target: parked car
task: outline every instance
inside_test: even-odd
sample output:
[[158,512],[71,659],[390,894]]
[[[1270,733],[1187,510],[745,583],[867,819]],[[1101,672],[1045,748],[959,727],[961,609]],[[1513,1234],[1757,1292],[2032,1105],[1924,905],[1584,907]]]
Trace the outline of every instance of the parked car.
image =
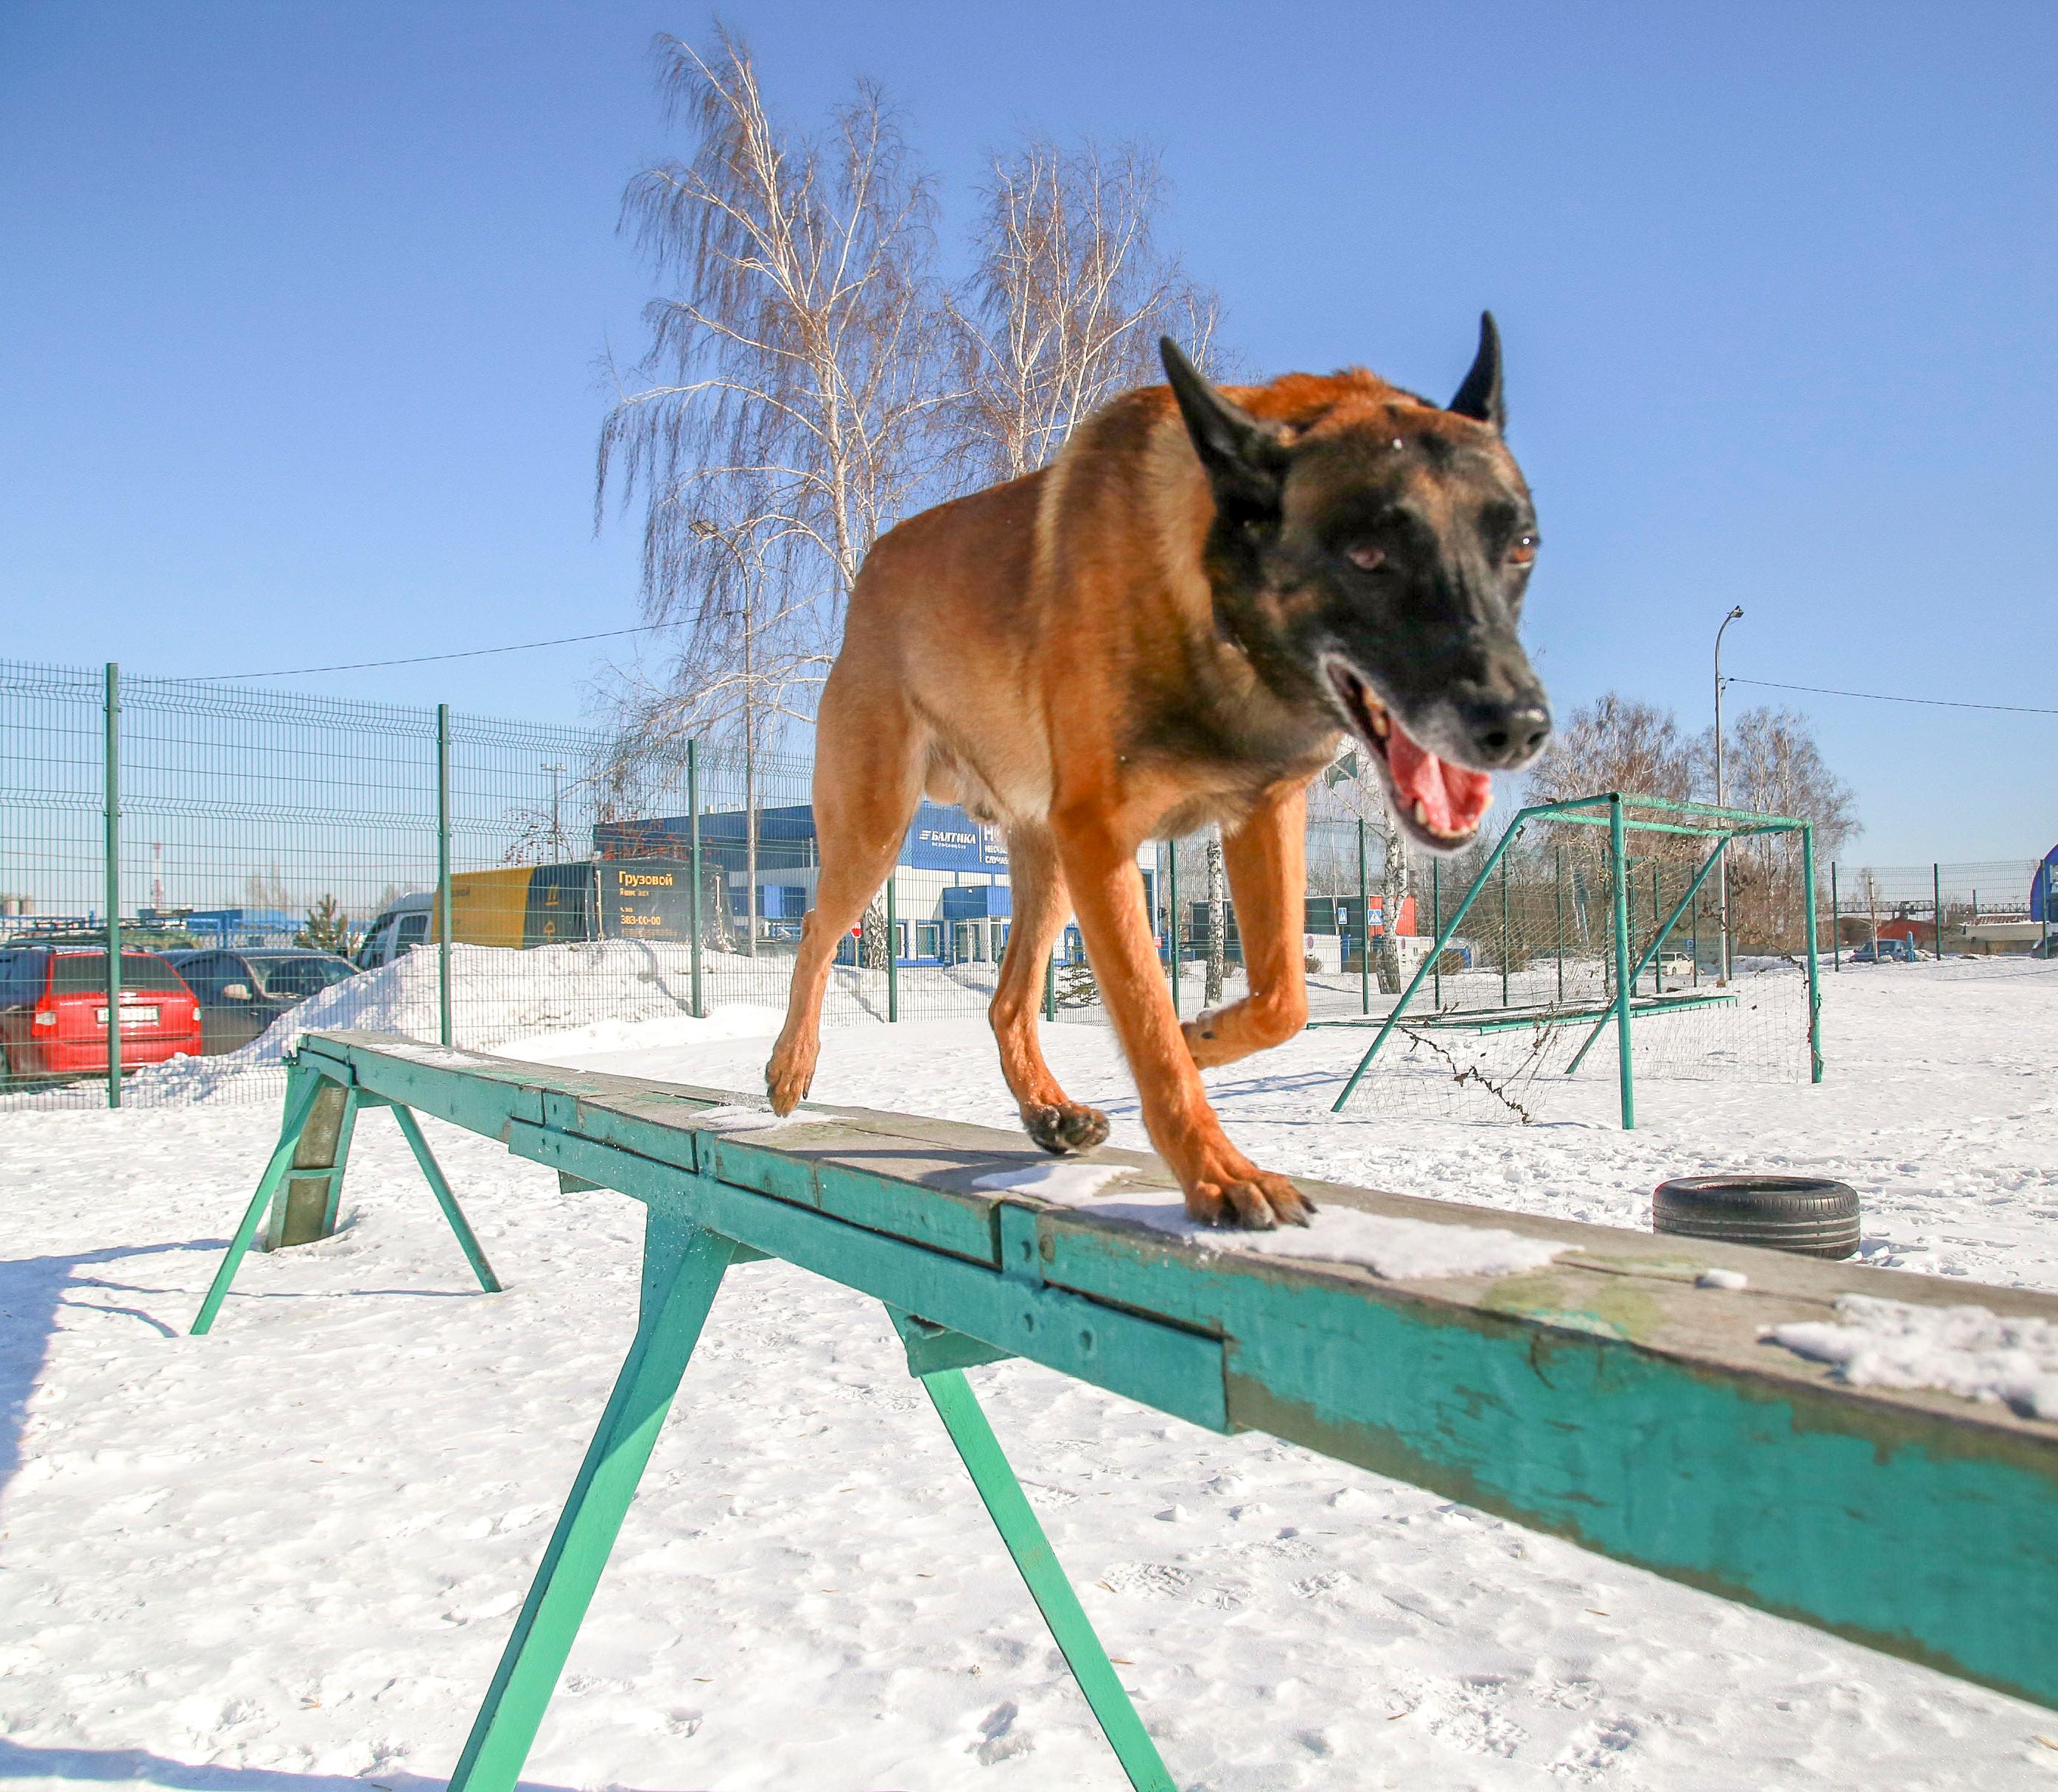
[[360,970],[374,969],[398,960],[427,940],[435,899],[433,892],[422,892],[401,897],[374,920],[353,961]]
[[1658,967],[1662,977],[1670,982],[1679,983],[1691,979],[1694,972],[1694,961],[1690,956],[1675,952],[1661,956]]
[[2048,940],[2040,939],[2031,944],[2027,955],[2033,959],[2044,960],[2058,959],[2058,934]]
[[285,1011],[356,973],[349,961],[332,952],[303,948],[194,950],[166,953],[200,1002],[205,1054],[213,1055],[233,1051],[259,1036]]
[[[0,1071],[9,1079],[105,1075],[108,1066],[107,954],[105,949],[40,946],[0,949]],[[198,1000],[174,967],[162,955],[125,950],[121,956],[120,1035],[124,1071],[205,1050]]]
[[1920,955],[1911,940],[1898,938],[1881,938],[1877,941],[1861,944],[1849,954],[1849,962],[1854,964],[1869,964],[1893,962],[1917,963],[1920,961]]

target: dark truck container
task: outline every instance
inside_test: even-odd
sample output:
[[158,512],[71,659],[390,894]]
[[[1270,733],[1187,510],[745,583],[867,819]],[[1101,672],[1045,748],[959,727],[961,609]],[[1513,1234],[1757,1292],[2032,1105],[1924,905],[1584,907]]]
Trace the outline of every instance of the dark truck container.
[[[615,937],[689,944],[692,936],[691,867],[688,861],[650,858],[503,868],[454,874],[451,879],[451,934],[455,943],[522,949]],[[361,968],[375,968],[439,937],[433,892],[412,894],[375,920],[356,961]]]

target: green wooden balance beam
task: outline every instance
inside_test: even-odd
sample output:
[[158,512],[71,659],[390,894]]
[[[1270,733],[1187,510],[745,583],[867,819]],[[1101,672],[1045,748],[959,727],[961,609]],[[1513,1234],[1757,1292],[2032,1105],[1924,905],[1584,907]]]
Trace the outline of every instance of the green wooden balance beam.
[[[1306,1182],[1343,1262],[1256,1254],[1242,1236],[1178,1230],[1174,1184],[1154,1157],[1104,1150],[1128,1174],[1083,1207],[980,1183],[1051,1163],[1013,1133],[898,1115],[812,1107],[784,1123],[727,1092],[528,1064],[369,1034],[306,1035],[291,1066],[285,1126],[193,1329],[208,1329],[267,1208],[292,1174],[340,1180],[350,1127],[327,1127],[308,1162],[309,1120],[323,1102],[392,1107],[483,1286],[496,1285],[414,1119],[426,1113],[557,1170],[565,1186],[614,1189],[646,1206],[640,1320],[622,1369],[451,1782],[457,1792],[513,1789],[721,1278],[733,1263],[775,1257],[879,1299],[1123,1769],[1138,1788],[1173,1786],[977,1405],[966,1369],[1019,1356],[1221,1433],[1256,1428],[1712,1592],[2013,1695],[2058,1707],[2058,1425],[1938,1391],[1851,1386],[1762,1335],[1783,1321],[1832,1319],[1843,1293],[2058,1321],[2057,1297],[1404,1196]],[[1507,1252],[1536,1262],[1504,1274],[1461,1267]],[[1700,1285],[1707,1269],[1742,1271],[1742,1290]],[[1420,1274],[1424,1239],[1450,1273]]]

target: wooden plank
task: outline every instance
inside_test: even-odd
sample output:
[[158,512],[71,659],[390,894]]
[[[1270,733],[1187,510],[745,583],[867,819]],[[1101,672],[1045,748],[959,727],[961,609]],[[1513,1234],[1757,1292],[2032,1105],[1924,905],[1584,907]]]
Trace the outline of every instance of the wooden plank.
[[510,1128],[509,1146],[517,1154],[614,1188],[699,1225],[948,1329],[1218,1431],[1228,1429],[1222,1342],[1210,1337],[868,1230],[815,1210],[575,1137],[518,1122]]
[[354,1104],[348,1090],[324,1078],[319,1086],[288,1171],[271,1206],[260,1248],[268,1252],[318,1242],[332,1236],[352,1128]]
[[[475,1084],[465,1058],[368,1039],[342,1052],[360,1087],[415,1090],[434,1112],[475,1114],[514,1150],[871,1294],[989,1350],[1017,1354],[1210,1427],[1252,1427],[1439,1492],[1630,1563],[2020,1695],[2058,1705],[2058,1425],[1934,1390],[1855,1388],[1763,1337],[1776,1324],[1833,1317],[1838,1295],[1863,1293],[1913,1305],[1965,1305],[2058,1323],[2058,1298],[1363,1190],[1307,1184],[1323,1207],[1541,1238],[1563,1253],[1546,1268],[1516,1275],[1389,1281],[1354,1265],[1250,1256],[1106,1214],[975,1187],[992,1170],[1045,1161],[1008,1133],[862,1111],[810,1109],[806,1125],[761,1132],[694,1129],[692,1113],[736,1097],[490,1061]],[[1173,1186],[1155,1158],[1103,1150],[1095,1161],[1127,1167],[1129,1189]],[[1742,1270],[1743,1290],[1698,1286],[1707,1268]]]

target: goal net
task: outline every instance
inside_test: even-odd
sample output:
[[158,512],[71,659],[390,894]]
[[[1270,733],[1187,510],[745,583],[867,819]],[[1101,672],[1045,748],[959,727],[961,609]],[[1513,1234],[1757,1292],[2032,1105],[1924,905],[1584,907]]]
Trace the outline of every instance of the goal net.
[[1337,1108],[1349,1103],[1395,1113],[1524,1122],[1552,1115],[1634,1122],[1635,1090],[1641,1083],[1726,1079],[1772,1082],[1820,1080],[1811,840],[1806,824],[1788,818],[1609,793],[1523,809],[1497,843],[1434,864],[1417,924],[1432,941],[1410,984],[1379,1011],[1337,1026],[1371,1039]]

